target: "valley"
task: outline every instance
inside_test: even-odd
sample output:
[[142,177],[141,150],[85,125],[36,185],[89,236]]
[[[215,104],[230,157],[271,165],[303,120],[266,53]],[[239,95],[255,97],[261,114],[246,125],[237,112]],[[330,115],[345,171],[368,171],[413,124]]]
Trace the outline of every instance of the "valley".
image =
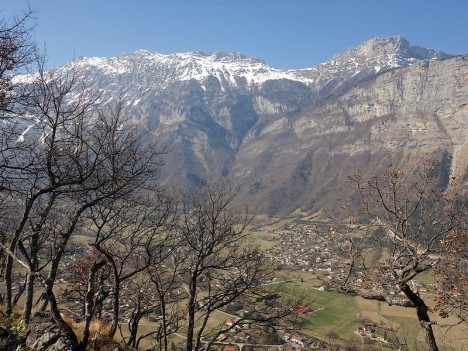
[[[390,305],[384,302],[368,300],[340,292],[339,285],[343,277],[342,255],[333,243],[343,239],[337,232],[337,227],[328,221],[320,221],[315,215],[298,219],[293,217],[268,224],[256,224],[250,235],[259,244],[269,260],[276,266],[275,275],[266,285],[282,286],[287,295],[301,297],[303,307],[290,306],[303,321],[298,330],[281,324],[272,331],[256,328],[254,324],[242,324],[222,334],[212,346],[217,350],[225,350],[235,345],[242,351],[251,350],[264,351],[268,350],[313,349],[330,349],[330,345],[359,348],[364,345],[373,345],[384,350],[392,350],[400,343],[410,350],[422,347],[423,341],[415,312],[411,309]],[[467,326],[461,325],[449,328],[441,326],[455,322],[451,319],[445,320],[433,314],[433,318],[441,327],[436,328],[437,337],[441,339],[440,350],[463,349]],[[208,328],[204,338],[209,339],[211,330],[215,331],[222,325],[228,326],[242,316],[243,310],[248,310],[253,302],[246,298],[242,304],[215,311],[208,322]],[[63,273],[57,285],[58,296],[65,297],[64,291],[70,290],[74,263],[84,258],[83,253],[87,251],[86,244],[91,237],[78,235],[73,251],[81,253],[64,262]],[[123,336],[129,336],[126,327],[134,312],[135,294],[131,287],[124,286],[121,299],[121,325]],[[160,313],[156,310],[145,315],[139,325],[139,335],[154,331],[160,323]],[[431,302],[433,277],[431,273],[420,276],[413,284]],[[170,304],[185,305],[187,300],[186,287],[183,283],[174,285]],[[68,300],[62,311],[72,317],[80,315],[81,301]],[[185,323],[181,319],[181,323],[169,339],[177,346],[184,341]],[[146,306],[158,305],[158,298],[149,287],[143,294]],[[105,321],[110,319],[111,306],[106,304],[100,317]],[[148,336],[140,345],[143,349],[154,344],[156,340]],[[210,284],[222,284],[214,281]]]

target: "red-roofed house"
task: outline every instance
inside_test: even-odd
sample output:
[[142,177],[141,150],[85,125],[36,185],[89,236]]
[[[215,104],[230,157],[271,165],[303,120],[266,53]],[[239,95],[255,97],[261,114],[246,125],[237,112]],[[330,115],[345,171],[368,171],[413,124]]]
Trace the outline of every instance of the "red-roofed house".
[[293,335],[291,338],[291,341],[301,346],[304,346],[303,338],[302,337],[297,335]]
[[298,314],[304,314],[309,312],[311,310],[306,306],[301,305],[297,305],[293,307],[293,311]]

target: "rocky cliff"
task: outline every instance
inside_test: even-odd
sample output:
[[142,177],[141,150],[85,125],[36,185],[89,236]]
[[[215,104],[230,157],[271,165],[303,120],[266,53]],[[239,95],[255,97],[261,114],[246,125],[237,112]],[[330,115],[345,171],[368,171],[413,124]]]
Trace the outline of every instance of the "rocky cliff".
[[467,181],[468,153],[468,58],[463,56],[444,60],[422,61],[405,68],[393,69],[345,90],[342,94],[329,96],[320,100],[311,108],[292,118],[279,118],[261,133],[256,139],[252,140],[239,151],[234,169],[236,176],[249,185],[254,200],[269,213],[280,211],[290,212],[299,207],[306,210],[318,210],[325,207],[329,209],[337,205],[348,194],[347,177],[360,169],[369,174],[381,172],[391,163],[406,168],[414,167],[423,159],[443,160],[447,177],[455,185]]

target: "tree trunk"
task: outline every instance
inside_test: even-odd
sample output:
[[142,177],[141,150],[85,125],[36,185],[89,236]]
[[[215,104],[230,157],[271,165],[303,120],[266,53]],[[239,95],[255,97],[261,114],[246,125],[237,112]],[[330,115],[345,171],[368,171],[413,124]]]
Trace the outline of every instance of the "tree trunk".
[[412,291],[408,284],[406,284],[401,287],[402,291],[414,305],[416,309],[419,322],[423,331],[427,349],[429,351],[439,351],[433,331],[432,324],[428,312],[428,308],[424,301],[416,293]]
[[109,337],[113,338],[117,332],[119,320],[120,316],[119,317],[120,295],[120,288],[121,282],[117,265],[112,255],[110,254],[103,248],[98,244],[94,244],[93,247],[106,258],[107,261],[110,265],[112,269],[113,280],[114,282],[113,286],[112,307],[112,322],[111,329],[109,333]]
[[5,273],[5,312],[8,317],[12,312],[13,307],[12,284],[12,276],[13,264],[14,260],[11,254],[15,252],[16,247],[22,231],[26,223],[33,204],[35,199],[39,196],[37,192],[36,194],[26,201],[26,206],[21,221],[16,229],[11,241],[8,247],[9,253],[6,260]]
[[133,349],[136,349],[135,348],[137,341],[138,328],[139,322],[142,316],[141,309],[141,304],[139,299],[138,299],[136,308],[133,312],[131,317],[129,321],[129,328],[130,336],[128,341],[127,342],[127,346],[129,346]]
[[78,343],[78,339],[72,328],[64,321],[60,313],[57,302],[51,288],[46,289],[46,295],[47,299],[50,303],[51,307],[50,310],[55,321],[58,326],[65,336],[71,340],[73,344],[73,349],[76,350]]
[[[5,281],[5,296],[4,300],[5,308],[5,312],[7,316],[11,315],[13,307],[12,302],[13,298],[12,293],[12,276],[13,258],[9,256],[8,256],[6,260],[6,264],[4,277]],[[11,245],[10,248],[11,250]],[[14,251],[14,246],[13,249]]]
[[190,293],[188,308],[188,319],[187,336],[186,351],[193,351],[193,343],[195,324],[195,319],[196,303],[197,303],[196,299],[196,295],[197,289],[196,290],[197,282],[197,278],[195,273],[191,276],[191,280],[189,283],[189,295]]
[[166,311],[165,298],[164,296],[160,296],[161,309],[162,321],[162,330],[163,334],[162,341],[163,339],[162,346],[160,341],[161,349],[163,351],[167,351],[168,340],[167,339],[167,328]]
[[[27,281],[26,286],[26,299],[24,308],[23,313],[23,319],[27,325],[28,324],[31,316],[34,296],[34,284],[35,278],[32,273],[28,273]],[[31,259],[30,257],[32,267],[30,268],[34,271],[36,271],[38,267],[39,238],[38,232],[35,232],[32,236],[31,240],[30,251]]]
[[102,254],[103,254],[107,261],[112,267],[113,279],[114,279],[112,307],[113,312],[112,313],[112,319],[113,317],[111,329],[108,335],[112,338],[114,337],[117,330],[120,316],[119,310],[120,302],[120,287],[121,283],[119,275],[118,268],[114,259],[109,253],[98,245],[92,245]]
[[30,319],[32,310],[34,295],[34,286],[35,276],[30,273],[28,273],[26,287],[26,299],[24,308],[23,313],[23,319],[26,324],[28,324]]
[[94,262],[89,272],[88,277],[88,285],[87,292],[85,298],[85,308],[83,336],[80,342],[79,348],[81,351],[85,351],[87,347],[89,339],[90,333],[90,325],[94,314],[95,300],[95,278],[96,274],[101,267],[105,264],[105,260],[98,262]]
[[73,345],[73,351],[77,350],[78,343],[78,339],[75,333],[69,324],[62,318],[52,287],[47,285],[47,280],[42,277],[40,273],[36,272],[29,272],[35,275],[35,277],[44,287],[44,300],[50,302],[50,311],[55,322],[62,332],[65,337],[69,338]]
[[[68,241],[68,238],[66,238],[58,245],[59,247],[57,251],[51,261],[49,272],[47,278],[47,283],[51,290],[53,289],[58,272],[59,264],[61,260],[63,254]],[[47,307],[49,301],[47,299],[43,299],[38,309],[41,311],[45,311]]]

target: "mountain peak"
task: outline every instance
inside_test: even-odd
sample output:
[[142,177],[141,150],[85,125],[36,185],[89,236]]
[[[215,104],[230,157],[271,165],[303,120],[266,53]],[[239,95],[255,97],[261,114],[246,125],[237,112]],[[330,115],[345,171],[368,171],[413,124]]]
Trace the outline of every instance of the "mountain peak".
[[354,49],[351,50],[363,56],[372,57],[384,54],[390,54],[405,51],[410,47],[410,43],[403,37],[398,35],[385,38],[373,38],[365,42]]
[[446,54],[439,50],[429,49],[417,46],[411,46],[409,41],[400,35],[396,35],[386,38],[374,38],[367,41],[356,47],[347,50],[334,56],[328,61],[321,65],[327,72],[340,75],[344,74],[349,77],[353,77],[364,72],[382,73],[391,69],[402,67],[406,67],[420,61],[424,61],[449,58],[454,56]]
[[374,38],[369,40],[354,48],[348,49],[344,53],[336,55],[334,59],[345,56],[369,59],[376,58],[393,57],[397,56],[402,60],[421,60],[442,59],[452,57],[452,55],[446,54],[439,50],[429,49],[417,46],[411,46],[409,41],[401,35],[395,35],[387,38]]

